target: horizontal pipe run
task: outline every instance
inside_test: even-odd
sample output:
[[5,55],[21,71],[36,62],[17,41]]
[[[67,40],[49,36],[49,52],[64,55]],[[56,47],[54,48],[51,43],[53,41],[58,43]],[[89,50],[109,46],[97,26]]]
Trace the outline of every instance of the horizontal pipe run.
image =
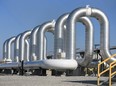
[[[23,64],[24,68],[41,68],[39,67],[46,69],[52,69],[63,70],[64,68],[64,70],[68,69],[73,70],[77,68],[77,61],[76,60],[72,60],[60,59],[61,60],[57,59],[51,59],[47,60],[41,60],[28,62],[24,62],[24,66]],[[21,63],[19,62],[13,62],[11,63],[6,63],[0,64],[0,69],[8,69],[17,68],[21,67]]]
[[0,64],[0,69],[10,69],[15,68],[19,68],[19,64],[20,65],[18,62],[13,62],[9,63],[4,63]]

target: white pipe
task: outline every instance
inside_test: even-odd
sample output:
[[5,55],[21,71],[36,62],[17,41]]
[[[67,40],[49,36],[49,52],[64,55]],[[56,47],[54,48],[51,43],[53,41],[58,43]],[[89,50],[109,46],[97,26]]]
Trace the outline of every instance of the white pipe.
[[15,40],[14,47],[14,62],[19,62],[19,42],[21,35],[20,33],[18,36],[17,35]]
[[44,57],[44,47],[45,49],[44,45],[44,41],[45,33],[46,31],[53,32],[54,30],[55,21],[49,21],[51,22],[47,22],[41,25],[39,29],[37,34],[38,40],[37,39],[38,51],[38,60],[43,60],[45,58],[47,57]]
[[37,52],[38,54],[37,49],[37,33],[39,29],[39,26],[36,26],[32,31],[30,37],[30,60],[32,61],[36,61],[37,59]]
[[[38,26],[36,26],[32,31],[30,37],[30,61],[36,61],[37,59],[37,52],[38,54],[37,47],[38,47],[37,42],[38,38],[37,37],[37,33],[39,29],[40,25]],[[47,49],[46,44],[46,37],[44,37],[44,57],[45,57],[46,57],[46,53]],[[46,58],[43,58],[45,59],[46,59]]]
[[44,60],[47,59],[47,37],[45,35],[44,40],[44,56],[43,54],[44,58],[43,57]]
[[42,68],[53,69],[72,69],[70,70],[75,69],[77,68],[77,64],[76,60],[72,59],[48,59],[44,60],[43,57],[44,59],[43,54],[43,50],[44,52],[43,46],[44,48],[43,44],[44,40],[43,42],[45,36],[45,32],[49,30],[49,29],[53,31],[52,29],[54,28],[55,24],[55,22],[54,21],[50,22],[52,21],[49,22],[42,24],[43,25],[39,27],[41,28],[37,31],[39,31],[38,35],[39,39],[38,41],[39,49],[39,54],[38,52],[39,56],[39,60],[42,64],[41,65]]
[[[66,54],[67,58],[75,58],[76,54],[75,56],[75,22],[79,20],[80,17],[86,16],[95,17],[97,20],[98,18],[98,20],[100,24],[100,29],[101,27],[100,32],[100,51],[102,55],[103,59],[105,59],[111,56],[111,52],[109,50],[109,44],[110,46],[109,41],[109,22],[107,17],[103,12],[98,9],[94,8],[90,8],[88,5],[86,8],[75,9],[75,10],[71,12],[68,18],[67,27],[67,47]],[[107,63],[109,64],[110,63],[116,60],[116,58],[111,58]]]
[[25,53],[26,61],[30,61],[29,54],[29,48],[30,50],[29,45],[29,41],[27,40],[25,40]]
[[7,41],[9,40],[6,40],[3,45],[3,60],[5,61],[7,57]]
[[20,59],[19,57],[20,61],[24,61],[22,60],[27,61],[27,57],[26,59],[24,55],[26,53],[25,50],[25,40],[29,38],[31,33],[31,30],[27,30],[29,31],[24,31],[26,32],[22,33],[19,44],[20,48],[19,46],[20,54],[19,53]]
[[14,43],[16,37],[10,37],[12,38],[8,39],[7,46],[7,61],[10,62],[11,62],[13,57],[12,56],[12,43]]

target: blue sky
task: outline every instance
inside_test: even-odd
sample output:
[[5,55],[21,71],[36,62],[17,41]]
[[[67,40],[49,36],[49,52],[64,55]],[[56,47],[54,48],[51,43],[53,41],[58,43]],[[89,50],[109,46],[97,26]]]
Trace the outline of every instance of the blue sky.
[[[92,7],[98,8],[102,10],[107,16],[109,20],[110,24],[110,45],[112,46],[116,45],[116,26],[115,28],[116,22],[116,0],[0,0],[0,58],[2,58],[2,50],[3,42],[7,39],[13,36],[17,36],[18,34],[30,29],[33,29],[35,26],[40,25],[45,22],[48,21],[55,19],[56,20],[61,15],[65,13],[70,12],[75,9],[79,7],[86,7],[84,6],[89,5]],[[77,32],[77,47],[84,49],[84,29],[80,29],[85,27],[80,23],[78,23],[77,26],[78,27]],[[99,33],[100,33],[99,24],[96,19],[92,19],[92,21],[94,25],[95,39],[95,43],[99,44],[99,38],[100,40]],[[48,52],[53,51],[53,38],[52,34],[48,33],[47,32],[48,38]]]

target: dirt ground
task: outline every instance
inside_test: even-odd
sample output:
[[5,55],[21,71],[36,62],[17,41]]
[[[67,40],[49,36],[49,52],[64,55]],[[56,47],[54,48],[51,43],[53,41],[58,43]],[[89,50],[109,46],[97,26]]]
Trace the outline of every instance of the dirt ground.
[[[1,75],[3,76],[0,75],[0,86],[97,86],[97,77],[81,76],[68,76],[70,77],[62,76],[26,76],[10,75],[3,75],[5,76]],[[107,77],[102,77],[101,80],[104,81],[108,79]],[[115,84],[114,86],[116,86]]]

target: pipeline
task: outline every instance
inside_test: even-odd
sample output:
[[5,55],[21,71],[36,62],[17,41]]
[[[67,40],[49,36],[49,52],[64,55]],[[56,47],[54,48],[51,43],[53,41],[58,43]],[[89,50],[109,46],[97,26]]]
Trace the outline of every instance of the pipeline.
[[14,62],[19,62],[19,41],[21,34],[20,34],[17,36],[16,37],[14,45]]
[[25,53],[24,57],[27,58],[27,61],[30,61],[29,55],[29,51],[30,47],[29,42],[28,40],[25,40]]
[[[42,48],[45,47],[43,43],[46,43],[44,39],[45,35],[45,32],[48,31],[53,32],[54,30],[55,22],[54,21],[50,22],[52,21],[48,22],[47,22],[41,25],[38,31],[38,32],[37,35],[39,37],[37,43],[38,43],[39,51],[38,49],[39,52],[38,57],[39,57],[37,61],[28,62],[24,62],[24,68],[26,68],[30,67],[28,68],[33,67],[31,68],[35,67],[33,68],[37,67],[41,67],[47,69],[75,69],[77,66],[77,62],[75,60],[71,60],[61,59],[63,60],[55,59],[46,59],[45,52],[46,50]],[[42,33],[40,34],[38,34],[38,33]],[[43,47],[41,47],[42,45]]]
[[[91,8],[87,6],[86,8],[79,8],[74,10],[69,14],[65,14],[59,17],[56,23],[54,22],[56,21],[50,21],[42,24],[42,25],[35,27],[32,31],[30,30],[23,33],[22,33],[15,38],[9,41],[5,42],[4,41],[3,50],[3,59],[7,58],[6,59],[11,61],[11,54],[10,49],[12,48],[9,48],[15,39],[15,47],[16,51],[14,57],[14,62],[10,63],[8,63],[0,64],[0,68],[17,68],[20,66],[20,62],[18,61],[23,61],[24,59],[24,68],[39,68],[39,67],[47,69],[59,69],[57,70],[64,69],[62,70],[69,69],[73,70],[76,69],[78,67],[78,63],[81,65],[87,67],[85,66],[91,65],[88,63],[91,63],[93,55],[93,26],[91,22],[87,17],[95,17],[100,23],[101,32],[100,37],[100,51],[104,59],[111,56],[111,54],[109,50],[109,23],[108,19],[104,13],[98,9],[94,8]],[[76,56],[76,43],[75,28],[76,22],[80,22],[84,24],[86,28],[85,53],[85,57],[77,61]],[[47,41],[45,36],[45,32],[51,32],[53,33],[55,37],[54,42],[54,57],[51,59],[47,59],[46,52],[46,43]],[[109,63],[115,60],[115,58],[113,58],[107,63]],[[28,40],[28,38],[30,40],[30,44]],[[30,51],[30,55],[29,53]]]
[[45,57],[44,56],[44,42],[45,32],[48,32],[46,31],[51,32],[52,32],[53,34],[54,30],[55,21],[50,22],[52,21],[48,22],[47,22],[41,25],[38,31],[37,35],[38,39],[37,43],[38,47],[38,58],[39,56],[38,60],[42,60],[47,58]]
[[[58,58],[59,54],[63,52],[67,52],[65,50],[66,46],[65,48],[66,45],[66,41],[65,43],[66,37],[66,28],[65,30],[64,26],[66,23],[67,17],[68,19],[69,14],[67,14],[69,13],[65,14],[59,17],[56,23],[55,34],[55,48],[54,46],[55,50],[55,58]],[[87,66],[92,60],[93,54],[93,26],[91,21],[86,17],[81,17],[83,18],[80,18],[78,22],[80,22],[84,24],[86,28],[86,39],[85,43],[86,47],[85,54],[84,58],[79,60],[78,62],[79,64],[83,66]],[[64,35],[65,33],[65,37]],[[62,58],[61,56],[60,58]]]
[[29,58],[28,60],[29,56],[28,58],[25,58],[25,40],[28,39],[31,33],[31,30],[27,30],[29,31],[26,31],[23,33],[22,34],[19,41],[19,47],[20,45],[19,50],[19,60],[21,61],[25,60],[23,61],[29,61]]
[[55,35],[54,39],[55,37],[54,42],[54,55],[55,53],[54,57],[55,59],[58,58],[64,58],[59,56],[62,56],[60,54],[64,52],[65,52],[65,40],[64,42],[65,38],[64,40],[66,34],[65,33],[65,29],[64,25],[66,24],[66,20],[67,20],[69,14],[67,13],[59,17],[57,21],[56,20],[55,29]]
[[9,40],[6,40],[3,45],[3,60],[5,61],[7,57],[7,41]]
[[[37,37],[37,33],[39,29],[40,25],[36,26],[32,31],[30,37],[30,49],[29,47],[30,51],[30,56],[29,54],[30,58],[30,61],[36,61],[37,59],[37,52],[38,54],[37,49],[38,45],[37,47],[37,42],[38,38]],[[46,37],[44,37],[44,57],[46,57],[46,49],[47,51],[46,44]]]
[[42,25],[40,27],[38,35],[39,39],[38,41],[39,41],[38,45],[40,46],[38,46],[39,50],[38,49],[39,53],[38,52],[39,56],[39,59],[42,60],[42,65],[41,66],[42,68],[51,69],[76,69],[77,68],[77,64],[76,60],[72,59],[59,59],[61,60],[57,59],[45,59],[47,60],[43,59],[47,57],[43,57],[43,49],[44,51],[43,47],[45,47],[43,45],[45,32],[48,31],[52,31],[53,32],[55,25],[55,21],[50,22],[52,21],[45,23]]
[[[101,30],[100,39],[100,51],[103,57],[103,59],[105,59],[111,56],[111,54],[109,50],[109,23],[108,19],[104,13],[98,9],[94,8],[90,8],[88,5],[86,8],[80,8],[80,9],[78,8],[72,11],[69,16],[67,20],[67,45],[66,54],[67,58],[73,58],[71,59],[75,58],[75,49],[76,51],[75,46],[76,48],[75,43],[75,25],[76,21],[78,21],[80,17],[87,16],[94,17],[99,21]],[[115,58],[112,58],[111,60],[110,58],[110,61],[107,62],[110,63],[115,60],[116,60]]]
[[31,57],[29,57],[31,61],[36,61],[37,59],[37,34],[39,27],[40,26],[36,26],[32,31],[30,35],[30,55],[29,56]]
[[11,45],[12,47],[12,43],[14,43],[16,37],[10,37],[12,38],[8,39],[7,46],[7,61],[10,62],[12,61],[12,54],[11,56],[12,52],[11,53],[12,49]]

